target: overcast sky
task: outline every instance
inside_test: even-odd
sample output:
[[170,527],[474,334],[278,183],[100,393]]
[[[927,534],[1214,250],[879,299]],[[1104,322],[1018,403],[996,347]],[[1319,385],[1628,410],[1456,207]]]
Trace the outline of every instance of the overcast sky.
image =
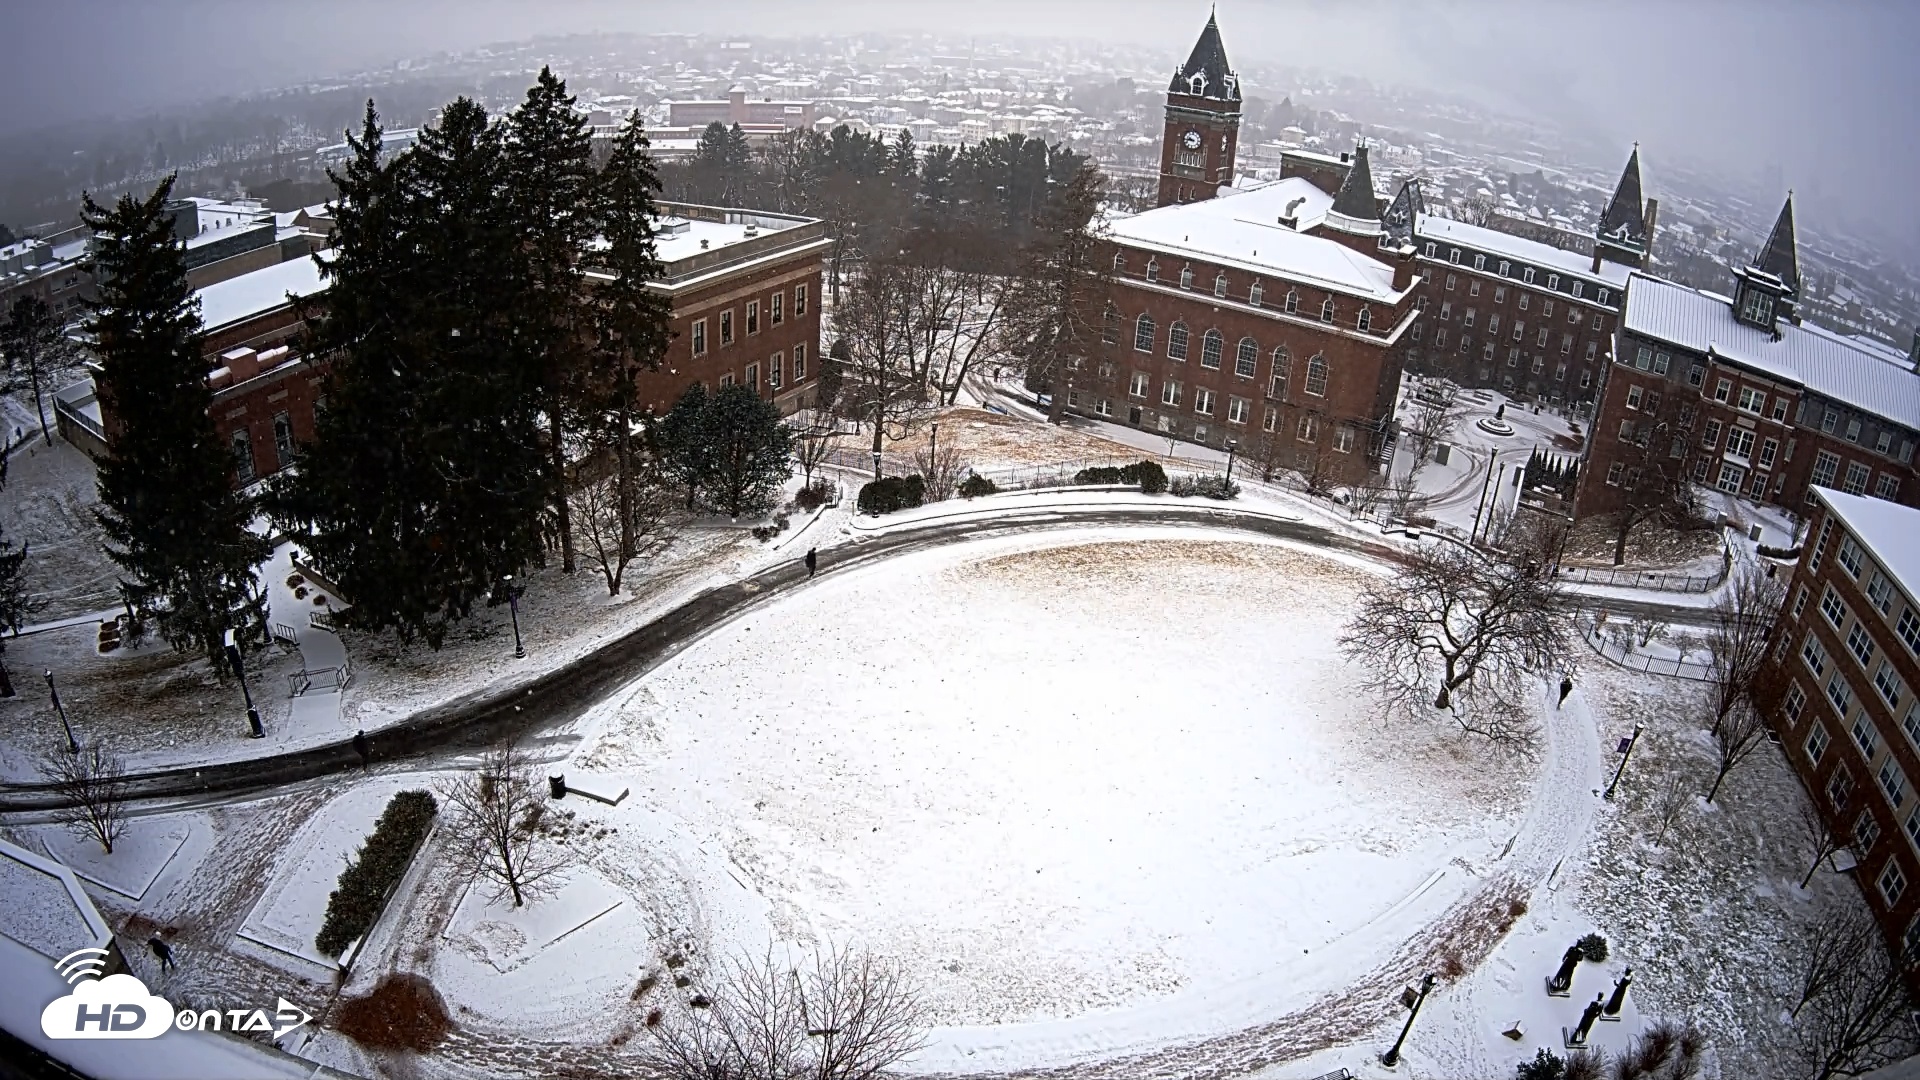
[[[1639,140],[1655,190],[1661,160],[1718,161],[1726,173],[1778,178],[1801,195],[1802,223],[1822,218],[1886,222],[1892,243],[1920,247],[1920,200],[1911,197],[1920,167],[1920,68],[1911,58],[1920,30],[1920,4],[1905,0],[1705,0],[1612,0],[1608,3],[1486,0],[1225,0],[1218,14],[1236,67],[1271,62],[1342,71],[1410,86],[1428,86],[1514,108],[1533,108],[1551,123],[1625,145]],[[107,112],[126,113],[534,34],[610,30],[669,30],[759,34],[934,28],[981,34],[1099,35],[1165,48],[1168,69],[1183,59],[1209,7],[1190,0],[841,0],[705,0],[32,0],[0,0],[0,40],[10,45],[0,71],[0,132]],[[1279,95],[1288,88],[1249,85],[1249,92]]]

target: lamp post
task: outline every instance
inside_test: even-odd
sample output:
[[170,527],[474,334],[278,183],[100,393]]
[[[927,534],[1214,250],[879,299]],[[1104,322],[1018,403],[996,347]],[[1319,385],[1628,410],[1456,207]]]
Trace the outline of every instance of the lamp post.
[[1228,454],[1225,478],[1226,483],[1230,485],[1237,445],[1236,440],[1228,439],[1226,443]]
[[1604,794],[1604,798],[1608,801],[1612,801],[1615,796],[1615,789],[1620,780],[1638,738],[1642,730],[1642,725],[1636,724],[1631,737],[1626,742],[1621,751],[1621,759],[1614,776]]
[[514,659],[525,658],[525,653],[517,618],[517,589],[514,583],[513,574],[503,575],[502,580],[506,589],[515,641]]
[[45,671],[45,678],[48,686],[52,704],[61,720],[69,746],[69,752],[77,755],[80,749],[57,693],[53,674],[50,669]]
[[1401,1048],[1421,1007],[1433,986],[1435,978],[1431,972],[1424,976],[1417,996],[1411,1006],[1409,1015],[1398,1038],[1380,1059],[1383,1066],[1394,1067],[1399,1063]]
[[873,471],[874,479],[878,480],[882,478],[881,467],[882,454],[879,449],[872,450],[873,466]]
[[228,660],[242,688],[250,730],[250,737],[263,738],[265,734],[259,714],[252,700],[235,631],[230,628],[225,632],[224,647]]
[[938,422],[931,423],[930,434],[930,456],[937,458],[937,452]]

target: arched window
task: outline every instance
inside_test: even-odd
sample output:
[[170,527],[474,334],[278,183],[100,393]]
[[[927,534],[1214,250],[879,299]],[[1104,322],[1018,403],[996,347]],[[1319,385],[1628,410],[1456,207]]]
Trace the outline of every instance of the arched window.
[[1157,259],[1150,257],[1145,270],[1145,277],[1149,282],[1158,280],[1158,268]]
[[1274,348],[1271,359],[1271,378],[1268,396],[1277,400],[1285,398],[1291,371],[1291,360],[1289,351],[1283,346]]
[[1113,257],[1112,264],[1112,268],[1115,273],[1119,273],[1124,272],[1126,265],[1124,253],[1116,251]]
[[1320,315],[1321,321],[1330,323],[1334,320],[1335,314],[1335,306],[1332,298],[1328,297],[1323,303]]
[[1258,307],[1262,305],[1263,288],[1260,282],[1256,281],[1251,284],[1249,291],[1249,302],[1251,306]]
[[1237,377],[1250,379],[1255,377],[1257,369],[1258,345],[1252,337],[1244,337],[1238,342],[1235,373]]
[[1307,394],[1318,396],[1325,396],[1328,374],[1328,364],[1322,355],[1316,354],[1308,360],[1304,388]]
[[1284,304],[1284,310],[1288,313],[1298,313],[1299,307],[1299,295],[1297,290],[1289,289]]
[[1216,297],[1225,297],[1227,293],[1228,283],[1227,277],[1223,272],[1217,274],[1214,283],[1214,289]]
[[1193,278],[1193,272],[1191,266],[1183,266],[1180,276],[1179,284],[1182,289],[1191,289]]
[[1210,329],[1203,334],[1201,364],[1204,368],[1217,369],[1221,366],[1224,342],[1223,337],[1217,329]]
[[1371,327],[1371,316],[1370,309],[1364,306],[1358,314],[1356,323],[1357,329],[1363,332],[1369,331]]
[[1180,320],[1170,325],[1169,342],[1167,354],[1170,358],[1183,361],[1188,358],[1189,344],[1189,333],[1186,324]]
[[1110,345],[1118,344],[1120,329],[1120,316],[1117,309],[1110,303],[1103,312],[1102,335],[1103,344]]
[[1150,315],[1143,313],[1136,319],[1135,344],[1135,350],[1151,354],[1154,350],[1157,330],[1154,321]]

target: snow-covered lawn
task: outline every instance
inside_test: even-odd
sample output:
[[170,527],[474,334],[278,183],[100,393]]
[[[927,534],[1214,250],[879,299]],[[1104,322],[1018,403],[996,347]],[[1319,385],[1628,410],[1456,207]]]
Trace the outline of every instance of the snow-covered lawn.
[[616,810],[582,803],[576,811],[620,826],[595,862],[693,875],[640,883],[654,899],[683,894],[690,908],[656,916],[715,952],[852,943],[900,959],[924,986],[938,1027],[919,1067],[972,1069],[1056,1062],[1233,1030],[1309,1002],[1375,965],[1476,883],[1468,867],[1498,858],[1530,796],[1530,766],[1441,727],[1387,723],[1352,689],[1334,641],[1364,571],[1281,545],[1132,532],[971,544],[840,575],[723,628],[603,706],[569,780],[635,796]]
[[29,616],[28,622],[48,621],[113,607],[120,601],[117,586],[119,568],[108,559],[103,548],[104,535],[94,514],[99,503],[93,462],[84,453],[56,437],[51,447],[37,439],[9,457],[5,492],[0,501],[0,529],[9,543],[29,545],[31,553],[24,572],[27,591],[45,607]]
[[60,826],[44,826],[34,831],[46,852],[71,868],[83,879],[135,901],[140,900],[189,838],[188,820],[173,816],[145,816],[128,819],[110,854],[105,852],[91,834]]

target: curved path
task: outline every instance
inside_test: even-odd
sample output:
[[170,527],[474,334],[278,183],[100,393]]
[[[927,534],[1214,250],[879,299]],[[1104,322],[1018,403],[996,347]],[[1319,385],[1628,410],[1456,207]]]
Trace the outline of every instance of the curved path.
[[[366,735],[373,761],[394,761],[440,751],[467,752],[508,737],[562,725],[580,717],[608,693],[648,671],[716,627],[788,589],[805,585],[805,568],[795,561],[772,566],[735,582],[710,589],[589,654],[527,680],[472,692],[420,711],[395,724]],[[974,515],[885,531],[819,552],[820,572],[826,573],[951,542],[1051,529],[1141,525],[1235,529],[1387,562],[1399,557],[1401,548],[1298,520],[1242,511],[1229,506],[1179,502],[1163,505],[1028,506],[984,518]],[[362,764],[347,739],[330,744],[253,759],[156,771],[127,778],[129,799],[175,798],[258,791],[358,768]],[[0,784],[0,812],[45,810],[66,802],[47,784]],[[1702,615],[1697,609],[1644,601],[1607,601],[1614,612],[1644,613],[1675,621],[1694,621]]]

